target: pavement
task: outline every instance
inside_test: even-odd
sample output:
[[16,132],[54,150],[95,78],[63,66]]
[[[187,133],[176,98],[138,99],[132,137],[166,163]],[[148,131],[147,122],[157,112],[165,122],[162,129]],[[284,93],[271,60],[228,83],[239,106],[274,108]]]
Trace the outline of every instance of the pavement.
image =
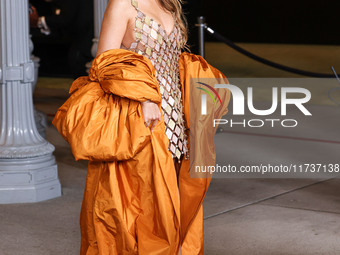
[[[319,176],[311,173],[303,176],[293,175],[267,177],[262,175],[236,177],[222,173],[215,176],[212,180],[204,202],[204,255],[340,255],[340,181],[337,175]],[[73,80],[67,79],[41,77],[34,94],[35,108],[47,114],[48,124],[46,139],[55,146],[55,155],[58,165],[58,171],[62,189],[61,197],[38,203],[0,205],[0,255],[48,255],[63,254],[68,255],[79,254],[80,237],[79,216],[86,176],[87,162],[74,160],[69,146],[50,123],[55,112],[68,97],[67,90]],[[294,129],[264,127],[264,128],[239,127],[232,128],[225,125],[215,137],[215,144],[218,163],[238,166],[268,164],[299,165],[307,163],[339,164],[340,138],[340,108],[326,96],[328,91],[338,85],[331,81],[323,86],[310,86],[314,100],[306,106],[313,114],[312,118],[302,117],[298,109],[293,109],[289,118],[299,119],[299,126]],[[244,44],[243,46],[259,54],[268,55],[272,60],[303,69],[330,73],[330,64],[340,71],[340,59],[334,55],[339,56],[340,46],[269,45],[253,44]],[[207,61],[224,72],[230,77],[244,78],[263,77],[291,78],[296,76],[267,67],[247,59],[221,44],[209,43],[207,47]],[[262,98],[269,87],[258,87],[259,92],[255,99],[257,106],[267,106],[266,98]],[[338,99],[340,95],[335,93]]]

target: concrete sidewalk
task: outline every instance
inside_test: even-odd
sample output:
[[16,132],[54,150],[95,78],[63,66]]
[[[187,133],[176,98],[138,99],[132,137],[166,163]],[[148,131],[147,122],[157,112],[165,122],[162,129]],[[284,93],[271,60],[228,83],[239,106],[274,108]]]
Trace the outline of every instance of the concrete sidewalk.
[[[205,241],[204,254],[211,255],[246,255],[250,254],[269,255],[307,255],[326,254],[335,255],[340,254],[340,198],[339,194],[340,180],[334,179],[325,181],[316,179],[224,179],[213,179],[204,202],[204,229]],[[86,177],[87,163],[83,161],[75,162],[68,146],[53,127],[49,127],[46,138],[56,146],[55,155],[58,163],[60,180],[62,184],[62,197],[35,204],[0,205],[0,217],[1,221],[0,236],[0,255],[53,255],[60,254],[71,255],[79,253],[80,234],[79,227],[79,214]]]

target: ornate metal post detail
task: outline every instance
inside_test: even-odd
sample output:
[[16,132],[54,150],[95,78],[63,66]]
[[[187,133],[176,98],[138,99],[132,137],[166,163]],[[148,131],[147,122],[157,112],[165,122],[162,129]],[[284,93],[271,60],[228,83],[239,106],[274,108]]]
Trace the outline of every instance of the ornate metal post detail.
[[[36,124],[37,129],[39,133],[42,137],[46,138],[46,134],[45,134],[47,126],[47,115],[42,112],[38,111],[34,108],[33,107],[34,113],[34,117]],[[40,63],[40,58],[37,57],[32,54],[34,47],[32,40],[30,38],[29,45],[30,59],[31,59],[34,65],[34,71],[35,69],[34,76],[34,80],[32,83],[32,92],[33,94],[38,80],[38,76]]]
[[54,146],[42,138],[38,132],[36,126],[33,113],[32,90],[32,85],[35,76],[34,65],[30,58],[29,43],[28,0],[0,0],[0,23],[1,27],[0,36],[0,145],[0,203],[18,203],[35,202],[57,197],[61,195],[61,190],[55,158],[53,157]]

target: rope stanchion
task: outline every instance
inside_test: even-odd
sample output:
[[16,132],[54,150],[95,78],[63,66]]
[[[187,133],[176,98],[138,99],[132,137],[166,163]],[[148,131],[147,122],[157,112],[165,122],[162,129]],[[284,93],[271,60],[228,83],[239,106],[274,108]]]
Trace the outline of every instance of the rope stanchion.
[[218,40],[225,43],[226,44],[230,47],[244,55],[254,60],[269,66],[285,71],[305,76],[321,78],[334,78],[334,74],[328,74],[311,72],[293,68],[265,59],[250,52],[242,48],[212,29],[206,25],[204,25],[204,27],[207,31],[207,32],[213,36]]
[[[340,106],[340,103],[339,103],[333,98],[332,93],[336,92],[334,91],[339,91],[340,89],[340,87],[335,87],[337,88],[333,88],[328,91],[328,95],[329,99],[339,106]],[[338,82],[340,83],[340,79],[333,66],[331,68]]]
[[199,46],[199,53],[204,59],[205,55],[205,40],[204,33],[206,25],[205,22],[205,18],[203,16],[199,16],[197,20],[198,22],[197,26],[198,26]]

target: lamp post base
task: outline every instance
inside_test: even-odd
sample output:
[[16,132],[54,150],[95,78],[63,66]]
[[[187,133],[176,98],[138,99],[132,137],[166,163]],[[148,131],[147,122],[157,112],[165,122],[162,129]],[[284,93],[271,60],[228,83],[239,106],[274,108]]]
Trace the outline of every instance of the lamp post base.
[[58,172],[56,162],[54,157],[51,153],[50,155],[41,156],[33,158],[14,159],[1,159],[0,164],[0,204],[25,203],[30,203],[42,201],[54,198],[61,196],[61,186],[58,177]]

